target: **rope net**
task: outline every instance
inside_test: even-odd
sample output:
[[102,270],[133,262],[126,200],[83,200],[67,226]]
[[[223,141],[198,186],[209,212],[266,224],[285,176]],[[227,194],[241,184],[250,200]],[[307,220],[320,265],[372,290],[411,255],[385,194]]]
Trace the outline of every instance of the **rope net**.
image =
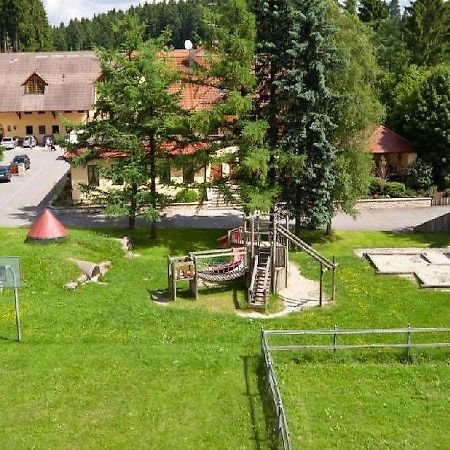
[[245,263],[246,255],[246,248],[233,248],[230,255],[223,255],[216,257],[212,255],[197,261],[197,274],[198,278],[206,281],[221,282],[233,280],[243,276],[246,272],[247,268]]

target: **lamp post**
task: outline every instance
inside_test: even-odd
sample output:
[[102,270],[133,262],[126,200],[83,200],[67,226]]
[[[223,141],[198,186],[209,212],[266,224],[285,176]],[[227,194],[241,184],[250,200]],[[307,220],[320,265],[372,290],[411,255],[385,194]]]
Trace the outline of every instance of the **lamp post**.
[[[17,339],[20,343],[21,339],[20,313],[19,304],[18,288],[20,287],[20,269],[19,258],[11,257],[0,257],[0,288],[13,288],[14,292],[15,318],[17,334]],[[12,276],[8,278],[8,272]],[[8,264],[11,262],[13,264]]]

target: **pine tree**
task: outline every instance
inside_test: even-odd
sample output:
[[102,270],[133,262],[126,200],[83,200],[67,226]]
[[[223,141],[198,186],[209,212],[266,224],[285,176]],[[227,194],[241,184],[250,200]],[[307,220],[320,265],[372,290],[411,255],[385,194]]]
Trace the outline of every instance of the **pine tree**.
[[419,65],[425,65],[430,66],[450,61],[450,8],[449,3],[442,0],[416,0],[411,6],[406,8],[404,18],[404,34],[407,45],[411,52],[413,58],[413,62]]
[[384,0],[361,0],[359,8],[358,15],[361,21],[371,23],[376,26],[377,22],[384,19],[388,16],[388,7]]
[[282,142],[283,157],[286,161],[284,165],[283,198],[295,216],[297,229],[302,225],[314,228],[329,224],[333,215],[332,206],[332,193],[336,179],[335,165],[337,152],[333,143],[335,126],[333,114],[333,107],[336,99],[328,84],[328,72],[336,65],[337,55],[333,42],[333,31],[328,21],[328,4],[321,0],[293,0],[292,25],[287,39],[289,48],[286,52],[286,72],[279,84],[283,92],[290,100],[286,108],[285,130]]
[[2,13],[0,21],[0,39],[1,51],[41,51],[50,50],[52,45],[51,36],[51,32],[48,23],[46,14],[41,0],[0,0],[0,9]]

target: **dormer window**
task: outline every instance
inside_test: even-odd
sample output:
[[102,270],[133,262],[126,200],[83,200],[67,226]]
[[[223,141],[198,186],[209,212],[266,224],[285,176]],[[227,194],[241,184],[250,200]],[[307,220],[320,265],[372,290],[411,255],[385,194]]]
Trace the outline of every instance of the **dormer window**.
[[33,73],[25,82],[23,85],[24,85],[24,93],[27,94],[39,94],[43,95],[45,91],[45,88],[47,84],[37,73]]

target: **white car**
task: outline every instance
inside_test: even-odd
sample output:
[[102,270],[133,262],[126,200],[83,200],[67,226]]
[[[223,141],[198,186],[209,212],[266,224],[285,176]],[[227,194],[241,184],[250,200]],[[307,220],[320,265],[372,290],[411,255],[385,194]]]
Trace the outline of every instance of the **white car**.
[[1,146],[6,149],[14,149],[17,145],[17,140],[13,137],[3,137],[0,143],[0,147]]
[[32,135],[25,135],[23,139],[23,145],[21,145],[25,148],[32,148],[36,146],[37,145],[37,141],[35,137]]

